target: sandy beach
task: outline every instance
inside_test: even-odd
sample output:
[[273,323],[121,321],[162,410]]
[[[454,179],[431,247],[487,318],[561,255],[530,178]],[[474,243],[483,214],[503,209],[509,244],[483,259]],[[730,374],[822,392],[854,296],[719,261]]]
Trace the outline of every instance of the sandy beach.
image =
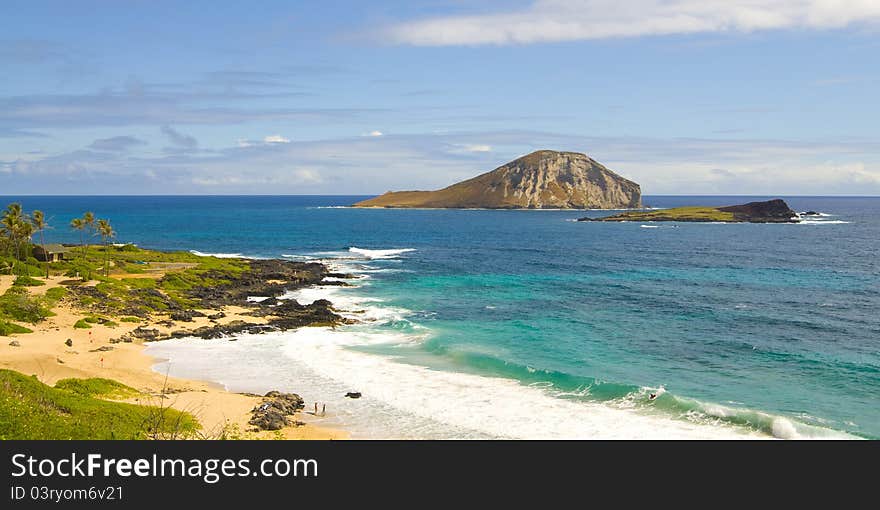
[[[0,338],[0,367],[35,376],[42,382],[51,385],[60,379],[101,377],[116,380],[141,392],[139,396],[125,401],[139,404],[168,406],[191,413],[202,425],[201,433],[207,438],[216,437],[225,430],[238,437],[260,439],[346,439],[349,435],[344,431],[317,426],[315,417],[306,412],[297,413],[295,419],[306,424],[301,426],[289,426],[277,431],[252,431],[254,427],[248,424],[251,410],[262,401],[260,397],[229,392],[208,382],[167,377],[151,369],[159,361],[146,355],[141,341],[111,343],[111,339],[116,339],[140,326],[158,329],[162,333],[212,324],[206,317],[195,317],[192,322],[181,323],[160,316],[140,323],[122,322],[113,327],[95,324],[89,329],[75,329],[74,324],[88,313],[75,310],[63,302],[53,309],[55,315],[35,325],[28,325],[34,332]],[[220,324],[242,319],[245,309],[231,306],[218,310],[198,310],[208,314],[222,311],[226,316],[215,321]],[[70,278],[54,275],[41,286],[27,288],[30,293],[40,294]],[[12,285],[14,276],[0,276],[0,295]],[[260,318],[246,317],[249,322],[258,322]],[[301,395],[308,403],[309,395]],[[69,338],[73,345],[65,345]]]

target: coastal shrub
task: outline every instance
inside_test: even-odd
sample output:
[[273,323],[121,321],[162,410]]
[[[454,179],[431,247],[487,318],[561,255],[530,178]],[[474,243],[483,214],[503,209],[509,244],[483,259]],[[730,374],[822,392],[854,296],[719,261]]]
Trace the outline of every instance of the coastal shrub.
[[53,306],[62,299],[67,296],[68,290],[62,287],[55,287],[46,290],[45,296],[48,306]]
[[0,320],[0,336],[10,336],[14,334],[22,334],[31,333],[32,330],[14,323],[3,320]]
[[188,273],[172,273],[163,277],[160,283],[163,289],[171,291],[183,291],[188,290],[195,286],[199,279]]
[[45,440],[93,439],[100,440],[121,439],[176,438],[193,437],[200,426],[192,415],[168,408],[106,401],[95,397],[93,391],[106,390],[112,386],[116,391],[125,385],[88,380],[84,383],[64,382],[64,389],[47,386],[38,380],[15,371],[0,369],[0,440],[20,439]]
[[155,288],[157,287],[156,280],[150,278],[125,278],[120,281],[132,288],[142,289]]
[[92,324],[99,324],[107,327],[114,328],[118,326],[118,323],[104,317],[96,316],[87,316],[77,321],[74,325],[75,328],[84,329],[90,329]]
[[91,324],[85,318],[83,319],[79,319],[73,326],[74,328],[79,329],[91,329]]
[[13,284],[15,286],[40,286],[45,285],[45,283],[29,276],[18,276],[15,280]]
[[8,318],[17,321],[34,324],[50,316],[54,315],[51,311],[44,303],[42,299],[30,296],[26,289],[13,286],[4,293],[0,298],[0,316]]
[[131,323],[136,323],[141,322],[142,319],[141,319],[137,317],[129,316],[125,316],[127,317],[123,317],[119,320],[122,322]]
[[102,378],[96,378],[82,379],[70,378],[60,380],[55,384],[55,388],[72,392],[84,396],[101,396],[107,398],[113,398],[120,399],[130,397],[138,394],[139,392],[133,388],[113,380]]

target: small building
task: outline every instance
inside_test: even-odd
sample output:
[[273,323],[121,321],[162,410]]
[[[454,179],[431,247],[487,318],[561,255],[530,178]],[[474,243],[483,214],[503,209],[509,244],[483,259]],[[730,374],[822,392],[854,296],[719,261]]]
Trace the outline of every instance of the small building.
[[34,245],[32,252],[34,257],[39,261],[48,262],[56,262],[65,260],[68,256],[67,254],[73,251],[72,247],[65,246],[61,244],[46,244],[45,247],[38,245]]

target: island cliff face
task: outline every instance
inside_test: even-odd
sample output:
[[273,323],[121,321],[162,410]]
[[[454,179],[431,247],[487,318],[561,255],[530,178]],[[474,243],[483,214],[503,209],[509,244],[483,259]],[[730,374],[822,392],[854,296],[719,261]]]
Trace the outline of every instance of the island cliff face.
[[479,208],[506,209],[527,208],[531,209],[552,208],[575,209],[615,209],[638,208],[642,207],[640,186],[634,182],[623,178],[587,156],[581,153],[540,150],[517,159],[489,172],[436,191],[415,191],[389,192],[375,198],[356,203],[355,207],[424,208]]

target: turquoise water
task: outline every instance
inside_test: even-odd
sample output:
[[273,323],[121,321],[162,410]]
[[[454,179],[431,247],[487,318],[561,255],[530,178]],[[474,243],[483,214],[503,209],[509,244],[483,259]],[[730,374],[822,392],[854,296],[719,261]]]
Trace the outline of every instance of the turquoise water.
[[[355,288],[292,296],[301,300],[325,295],[366,322],[336,332],[313,332],[205,346],[222,367],[211,368],[192,347],[157,347],[183,375],[224,373],[241,387],[258,378],[255,367],[278,378],[287,371],[306,381],[306,371],[325,383],[371,389],[377,407],[412,419],[387,420],[383,429],[362,434],[435,437],[444,424],[459,437],[530,437],[528,412],[540,410],[532,425],[533,437],[590,437],[620,431],[631,437],[677,436],[695,426],[705,438],[715,431],[782,437],[824,437],[841,433],[880,439],[880,262],[880,198],[795,197],[786,199],[796,211],[815,210],[825,215],[801,225],[584,223],[570,221],[585,214],[571,211],[361,210],[336,207],[353,202],[354,197],[20,197],[26,209],[43,208],[58,227],[46,240],[78,240],[62,226],[86,208],[113,221],[121,241],[148,247],[251,256],[323,260],[359,275]],[[752,200],[739,197],[646,197],[649,206],[724,205]],[[520,426],[495,408],[511,405],[521,393]],[[229,375],[228,361],[250,359],[236,376]],[[449,411],[458,394],[469,409]],[[288,362],[274,364],[282,351]],[[588,421],[615,410],[601,421]]]

